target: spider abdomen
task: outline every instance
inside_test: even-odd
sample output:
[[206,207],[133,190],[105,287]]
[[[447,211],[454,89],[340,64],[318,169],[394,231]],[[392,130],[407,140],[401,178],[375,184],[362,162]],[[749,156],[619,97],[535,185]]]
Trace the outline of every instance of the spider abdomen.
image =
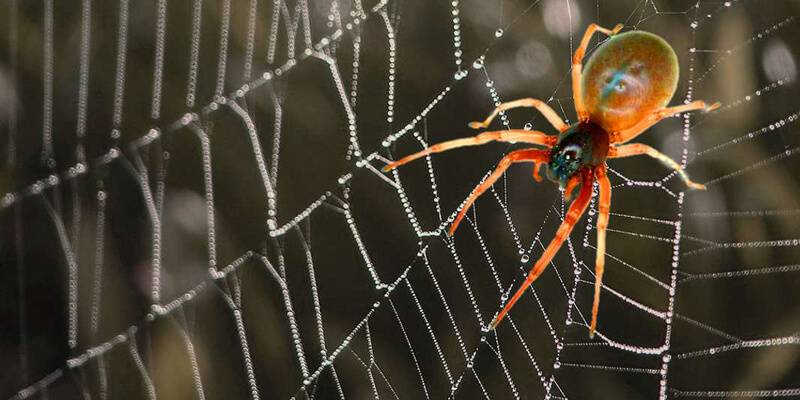
[[679,67],[677,57],[671,46],[659,36],[643,31],[631,31],[614,36],[597,48],[586,63],[581,82],[584,104],[591,121],[599,125],[609,132],[616,132],[630,127],[654,111],[668,104],[674,93],[678,83]]
[[609,143],[609,135],[602,127],[590,121],[591,122],[580,122],[572,125],[565,131],[559,135],[559,141],[552,149],[550,153],[550,160],[547,165],[546,174],[549,179],[564,187],[569,179],[583,168],[594,168],[604,163],[608,155]]

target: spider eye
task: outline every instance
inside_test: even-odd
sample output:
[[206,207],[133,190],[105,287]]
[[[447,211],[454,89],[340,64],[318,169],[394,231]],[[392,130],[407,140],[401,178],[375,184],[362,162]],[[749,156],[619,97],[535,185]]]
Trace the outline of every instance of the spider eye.
[[577,160],[580,158],[581,154],[581,150],[580,146],[572,145],[565,148],[562,153],[563,157],[565,161],[572,161]]

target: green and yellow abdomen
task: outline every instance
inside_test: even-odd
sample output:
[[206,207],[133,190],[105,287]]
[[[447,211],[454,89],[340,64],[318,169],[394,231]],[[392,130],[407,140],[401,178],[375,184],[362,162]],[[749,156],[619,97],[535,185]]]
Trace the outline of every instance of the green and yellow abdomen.
[[581,82],[584,106],[589,113],[591,121],[599,125],[609,133],[617,132],[632,126],[654,111],[668,105],[676,89],[679,75],[679,67],[676,54],[669,44],[659,36],[643,31],[631,31],[614,36],[600,46],[591,56],[584,69]]

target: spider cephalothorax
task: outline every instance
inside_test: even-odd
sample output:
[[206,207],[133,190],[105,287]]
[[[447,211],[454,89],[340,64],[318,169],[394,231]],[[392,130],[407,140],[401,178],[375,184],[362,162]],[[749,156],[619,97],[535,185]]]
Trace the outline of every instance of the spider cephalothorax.
[[568,182],[580,169],[585,168],[593,169],[603,164],[607,158],[609,139],[608,134],[599,126],[591,122],[579,122],[571,126],[558,136],[558,142],[552,148],[549,155],[549,162],[547,163],[546,176],[552,181],[559,184],[563,189]]
[[[680,106],[666,107],[676,90],[679,72],[676,54],[667,42],[652,33],[633,31],[617,35],[623,26],[619,23],[612,31],[591,23],[573,57],[571,74],[573,95],[578,122],[569,127],[553,109],[539,99],[527,98],[501,104],[482,122],[469,123],[472,128],[486,128],[499,113],[518,107],[535,107],[560,132],[557,137],[537,131],[521,130],[489,131],[475,136],[437,144],[387,165],[383,170],[388,171],[423,156],[459,147],[478,145],[493,141],[531,144],[541,147],[512,151],[501,160],[492,174],[471,193],[456,216],[448,232],[452,235],[470,207],[513,163],[535,163],[534,177],[538,182],[540,166],[545,166],[547,177],[564,188],[564,196],[569,200],[574,189],[580,187],[553,239],[531,269],[525,281],[488,326],[494,330],[525,291],[544,271],[586,209],[591,199],[593,182],[599,183],[594,297],[591,322],[589,326],[590,336],[595,332],[604,269],[606,233],[610,214],[611,186],[606,173],[605,159],[644,155],[655,158],[676,171],[690,189],[705,189],[703,185],[691,181],[679,164],[652,147],[640,143],[625,144],[664,118],[683,112],[704,109],[708,111],[718,107],[719,103],[708,105],[702,101],[694,101]],[[613,37],[596,49],[583,71],[583,58],[592,35],[598,31]]]

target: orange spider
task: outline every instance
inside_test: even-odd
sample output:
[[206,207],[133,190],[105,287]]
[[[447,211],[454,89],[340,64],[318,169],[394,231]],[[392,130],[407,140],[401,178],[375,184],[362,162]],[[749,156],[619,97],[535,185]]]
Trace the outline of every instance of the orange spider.
[[[703,190],[706,186],[691,181],[678,163],[650,146],[638,143],[624,145],[664,118],[683,112],[702,109],[709,111],[719,107],[719,102],[708,106],[702,101],[695,101],[681,106],[667,107],[676,89],[679,72],[677,57],[669,44],[657,35],[642,31],[632,31],[617,35],[624,25],[618,24],[612,31],[591,23],[572,59],[572,91],[578,122],[569,126],[544,102],[530,97],[501,104],[482,122],[473,122],[468,125],[473,129],[486,128],[499,113],[512,108],[535,107],[561,134],[554,136],[537,131],[519,130],[491,131],[467,138],[453,140],[434,145],[387,165],[383,171],[388,171],[421,157],[459,147],[479,145],[493,141],[527,143],[545,147],[513,151],[504,157],[491,175],[470,194],[447,233],[452,235],[470,207],[513,163],[530,162],[535,164],[533,177],[540,182],[539,170],[544,163],[547,177],[563,187],[566,200],[577,186],[581,188],[554,237],[533,267],[522,285],[490,324],[490,329],[495,329],[524,292],[543,272],[570,233],[590,202],[594,181],[599,183],[599,209],[595,271],[595,285],[590,337],[595,333],[604,265],[606,234],[609,218],[611,187],[606,171],[605,159],[645,155],[655,158],[676,171],[690,188]],[[582,62],[589,41],[597,30],[611,37],[594,52],[583,71]]]

